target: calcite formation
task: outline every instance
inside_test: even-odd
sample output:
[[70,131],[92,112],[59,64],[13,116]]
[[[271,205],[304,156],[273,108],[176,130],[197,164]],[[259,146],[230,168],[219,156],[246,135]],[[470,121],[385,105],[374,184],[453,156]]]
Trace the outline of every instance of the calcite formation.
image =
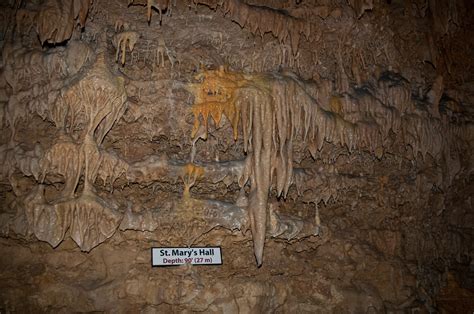
[[137,32],[129,31],[125,31],[127,32],[122,32],[115,35],[114,40],[114,44],[116,48],[116,61],[120,60],[119,59],[120,54],[121,56],[120,61],[123,66],[125,63],[127,46],[130,52],[132,52],[140,36]]
[[75,0],[57,1],[51,0],[49,1],[42,1],[41,5],[37,7],[33,4],[28,4],[26,8],[20,8],[16,16],[16,27],[18,32],[30,31],[33,26],[35,28],[41,43],[55,44],[64,42],[70,39],[76,26],[82,29],[85,25],[88,14],[92,4],[92,0]]
[[[167,11],[170,16],[171,9],[171,5],[170,0],[147,0],[145,4],[147,8],[147,20],[149,24],[150,22],[153,8],[154,8],[159,11],[160,19],[160,24],[162,21],[162,15],[163,11]],[[135,4],[139,4],[138,1],[136,3],[134,0],[130,0],[129,4],[131,5]]]
[[[265,312],[326,313],[473,312],[473,269],[474,79],[472,74],[473,6],[467,1],[373,1],[369,0],[311,1],[240,0],[142,1],[10,1],[0,5],[0,188],[0,312]],[[201,247],[220,246],[223,264],[206,267],[189,264],[167,268],[151,267],[151,247]]]
[[280,42],[284,42],[291,45],[293,54],[296,54],[299,45],[300,37],[305,36],[308,40],[311,35],[311,22],[290,15],[284,11],[265,6],[248,4],[240,0],[227,0],[223,1],[205,0],[192,0],[196,4],[204,4],[214,9],[221,7],[223,12],[242,27],[248,28],[253,33],[262,36],[266,33],[271,32]]
[[[392,147],[387,142],[389,132],[403,134],[403,145],[410,146],[413,152],[408,158],[416,159],[418,153],[440,159],[450,152],[450,143],[456,142],[456,127],[445,123],[427,122],[429,112],[417,111],[409,105],[410,99],[402,99],[397,103],[397,92],[386,91],[393,103],[384,104],[378,101],[369,93],[366,97],[367,104],[361,110],[359,104],[346,98],[339,101],[336,105],[333,97],[330,110],[325,110],[311,95],[306,89],[305,83],[298,79],[294,74],[248,75],[237,73],[228,73],[222,68],[216,71],[208,71],[197,76],[202,82],[189,88],[196,94],[196,103],[193,109],[195,122],[192,135],[196,137],[201,122],[204,128],[204,133],[199,135],[202,139],[207,139],[208,121],[210,117],[219,126],[223,115],[231,122],[235,139],[239,122],[242,127],[243,142],[249,166],[240,183],[242,187],[250,180],[249,214],[254,239],[255,253],[258,265],[262,264],[267,214],[268,196],[273,182],[278,197],[286,197],[293,179],[293,143],[300,139],[315,159],[325,141],[344,147],[350,152],[361,149],[366,149],[381,158],[385,152],[398,153],[391,151]],[[350,111],[353,106],[358,107],[348,120],[344,119],[345,113]],[[401,87],[399,93],[403,94],[407,92]],[[412,110],[402,111],[406,105]]]

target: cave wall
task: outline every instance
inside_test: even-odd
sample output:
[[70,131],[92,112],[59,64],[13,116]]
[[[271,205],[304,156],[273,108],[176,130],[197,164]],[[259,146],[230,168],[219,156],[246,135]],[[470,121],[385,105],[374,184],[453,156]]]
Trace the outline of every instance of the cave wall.
[[[322,312],[381,313],[468,312],[474,309],[473,212],[474,79],[473,74],[473,6],[469,1],[407,0],[360,0],[244,1],[240,0],[144,1],[37,0],[2,3],[0,27],[2,63],[0,70],[0,311],[11,312]],[[223,265],[151,268],[150,247],[221,246],[223,253]]]

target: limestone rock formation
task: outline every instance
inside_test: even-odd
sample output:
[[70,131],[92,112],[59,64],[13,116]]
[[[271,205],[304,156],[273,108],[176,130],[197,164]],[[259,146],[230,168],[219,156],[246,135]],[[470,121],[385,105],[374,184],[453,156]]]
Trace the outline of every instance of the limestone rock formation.
[[[300,1],[254,0],[132,1],[42,0],[34,1],[8,1],[0,5],[0,313],[69,312],[147,312],[421,313],[474,312],[474,246],[473,235],[474,113],[473,6],[468,0],[441,1],[304,0]],[[220,247],[222,263],[204,267],[175,255],[167,257],[181,266],[152,267],[152,247],[186,250]]]

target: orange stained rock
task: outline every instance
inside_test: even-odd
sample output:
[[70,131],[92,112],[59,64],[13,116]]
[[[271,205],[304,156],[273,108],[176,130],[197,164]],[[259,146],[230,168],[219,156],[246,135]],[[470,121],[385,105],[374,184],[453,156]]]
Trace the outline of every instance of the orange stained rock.
[[338,114],[342,114],[342,110],[343,106],[341,97],[333,96],[330,99],[330,107],[331,111]]
[[196,165],[192,163],[187,163],[183,168],[183,178],[193,178],[197,179],[202,177],[204,174],[204,168]]
[[204,174],[204,168],[196,165],[192,163],[189,163],[184,166],[183,165],[181,177],[182,178],[184,183],[184,187],[183,198],[189,198],[190,196],[189,190],[195,183],[197,179],[201,178]]
[[224,114],[230,122],[233,128],[234,139],[237,139],[238,133],[238,126],[240,111],[235,103],[237,90],[249,83],[248,79],[239,73],[225,71],[222,66],[219,70],[206,70],[196,76],[200,83],[190,85],[190,88],[195,95],[196,101],[192,109],[195,121],[191,136],[195,137],[200,125],[199,116],[202,116],[204,126],[207,132],[209,116],[213,119],[216,125],[219,125]]
[[197,103],[208,101],[224,101],[233,97],[237,89],[244,86],[248,81],[242,74],[234,72],[226,72],[222,66],[219,70],[206,70],[194,77],[201,82],[194,85],[195,94]]
[[232,126],[233,130],[234,139],[237,139],[238,135],[238,127],[239,117],[240,111],[235,104],[234,100],[227,102],[207,102],[195,104],[192,109],[194,116],[194,124],[192,132],[192,137],[194,138],[198,130],[200,125],[199,116],[201,115],[203,119],[203,123],[207,132],[208,124],[208,120],[209,116],[213,119],[215,124],[219,126],[223,114],[227,117],[230,122]]

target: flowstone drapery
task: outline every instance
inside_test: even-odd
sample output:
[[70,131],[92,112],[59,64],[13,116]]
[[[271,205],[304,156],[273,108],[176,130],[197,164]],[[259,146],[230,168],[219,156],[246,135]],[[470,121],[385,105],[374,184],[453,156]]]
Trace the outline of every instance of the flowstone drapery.
[[[0,3],[0,312],[126,312],[333,313],[473,312],[457,305],[472,304],[474,297],[464,288],[474,288],[473,264],[474,126],[474,77],[472,53],[474,38],[474,7],[471,0],[423,0],[389,1],[355,0],[320,1],[312,0],[119,0],[115,1],[61,0],[8,1]],[[222,264],[206,267],[189,264],[155,269],[150,248],[195,248],[219,246]]]
[[303,36],[309,40],[311,33],[311,24],[302,19],[291,16],[285,11],[273,9],[263,6],[248,4],[240,0],[227,0],[223,1],[209,0],[193,0],[193,3],[206,5],[214,9],[221,7],[223,12],[242,27],[248,29],[254,34],[262,36],[266,33],[272,33],[279,41],[290,45],[292,54],[296,56],[299,46],[300,40]]
[[[80,74],[73,83],[67,87],[51,108],[49,116],[56,126],[58,137],[52,146],[41,156],[36,156],[41,174],[38,178],[40,185],[25,197],[19,209],[25,211],[27,220],[32,232],[41,240],[49,242],[54,247],[60,244],[68,231],[75,242],[85,251],[89,251],[114,233],[120,223],[121,215],[117,213],[118,205],[97,195],[93,185],[99,175],[105,183],[109,181],[113,183],[115,179],[127,170],[127,165],[103,150],[100,146],[106,135],[115,123],[123,114],[126,108],[126,94],[122,78],[113,76],[108,69],[103,54],[100,54],[90,70],[85,74]],[[64,184],[59,197],[52,200],[45,200],[43,183],[51,183],[57,175]],[[82,191],[76,191],[82,178]]]
[[[6,164],[12,169],[18,168],[26,175],[35,177],[40,184],[16,202],[20,216],[24,215],[30,231],[39,239],[48,242],[54,247],[58,246],[68,233],[83,251],[88,251],[112,236],[117,228],[154,231],[158,225],[169,220],[166,214],[146,215],[127,212],[122,214],[124,205],[98,195],[94,186],[99,177],[105,186],[108,182],[113,187],[114,182],[123,175],[130,182],[136,182],[143,185],[181,180],[184,186],[183,198],[170,203],[171,215],[185,221],[200,219],[201,229],[190,233],[187,240],[189,245],[202,234],[217,227],[245,231],[249,220],[256,242],[256,252],[263,249],[262,243],[266,235],[266,204],[271,181],[259,179],[276,169],[265,167],[256,167],[248,162],[258,163],[271,156],[266,146],[266,157],[259,157],[262,141],[251,142],[247,133],[245,137],[249,152],[255,158],[241,161],[217,162],[213,164],[185,163],[152,156],[141,162],[130,164],[115,154],[106,151],[100,146],[107,134],[126,111],[126,94],[122,78],[112,75],[102,52],[92,65],[68,84],[44,117],[52,121],[58,130],[52,146],[44,151],[25,152],[20,150],[6,150],[4,156]],[[193,110],[196,115],[204,113],[206,120],[209,115],[219,122],[223,114],[232,120],[236,138],[240,113],[259,117],[258,113],[248,112],[251,108],[239,109],[244,105],[236,103],[238,95],[231,92],[240,88],[249,88],[249,79],[237,73],[228,82],[205,75],[209,84],[207,91],[218,91],[213,95],[218,101],[196,105]],[[191,197],[190,188],[200,181],[231,184],[236,181],[243,187],[249,179],[253,181],[248,214],[245,209],[247,201],[238,201],[237,205],[211,200],[202,200]],[[271,236],[291,239],[297,236],[304,237],[317,233],[307,233],[308,227],[296,217],[282,219],[272,210]],[[45,184],[62,183],[62,189],[56,199],[45,199]],[[252,88],[264,88],[267,81],[263,80]],[[199,100],[209,99],[208,92],[201,92]],[[290,183],[291,169],[286,180],[286,192]],[[207,129],[199,134],[205,139],[207,133]],[[254,132],[251,126],[247,126],[248,132]],[[315,226],[308,229],[317,230],[319,223]],[[269,133],[264,139],[268,145]],[[12,175],[9,169],[4,175]],[[197,121],[194,127],[200,129]],[[224,75],[222,70],[216,73]]]
[[[183,185],[183,201],[171,203],[170,207],[175,213],[191,214],[181,210],[183,202],[192,207],[196,205],[223,208],[223,212],[204,224],[200,232],[205,232],[209,226],[245,230],[249,224],[253,237],[255,255],[259,266],[263,261],[263,249],[266,235],[291,239],[317,234],[319,229],[319,218],[309,223],[295,216],[289,220],[268,206],[270,192],[274,189],[277,197],[286,198],[292,184],[306,202],[318,203],[337,196],[341,189],[359,186],[363,179],[335,173],[329,170],[319,171],[301,168],[294,169],[293,144],[303,145],[314,158],[318,158],[325,142],[343,147],[342,151],[366,150],[379,159],[388,152],[412,159],[429,155],[450,167],[444,167],[444,180],[439,185],[448,184],[459,170],[453,162],[458,157],[450,145],[462,137],[457,128],[442,120],[428,121],[432,111],[431,107],[421,110],[411,103],[410,94],[402,82],[396,85],[390,75],[382,76],[376,91],[356,91],[358,98],[333,96],[326,102],[310,85],[291,73],[248,74],[227,71],[223,68],[201,72],[196,77],[197,82],[186,86],[195,96],[195,102],[190,110],[195,117],[191,135],[193,147],[199,139],[207,139],[210,119],[219,127],[226,119],[232,126],[234,139],[243,138],[243,148],[247,155],[245,160],[205,163],[195,160],[196,150],[192,149],[191,162],[168,159],[164,156],[150,156],[140,162],[130,163],[119,156],[100,147],[106,135],[125,112],[126,96],[122,78],[113,76],[108,69],[102,53],[91,69],[77,76],[45,114],[57,127],[57,137],[51,148],[29,152],[9,149],[5,150],[5,163],[11,169],[18,166],[25,175],[32,175],[41,182],[63,182],[59,198],[47,201],[39,188],[23,201],[25,208],[29,208],[28,220],[38,238],[50,242],[54,247],[60,243],[70,227],[73,237],[82,249],[89,250],[113,234],[124,216],[130,221],[122,223],[123,228],[149,229],[164,216],[155,215],[151,223],[122,213],[126,204],[117,204],[97,195],[94,185],[98,179],[112,190],[115,181],[120,177],[147,187],[161,181],[174,184],[179,180]],[[238,182],[242,194],[234,205],[192,198],[191,188],[200,182],[232,184]],[[237,221],[229,222],[225,209],[229,206],[239,213]],[[248,182],[250,186],[248,197],[244,192]],[[12,171],[4,168],[4,175],[11,175]],[[395,142],[390,134],[400,135]],[[208,217],[199,212],[194,212],[199,217]],[[246,215],[241,213],[242,208],[246,209]],[[78,194],[78,186],[83,188]],[[101,216],[91,216],[95,212]]]
[[[416,159],[419,152],[423,157],[428,154],[440,160],[450,154],[450,140],[459,135],[456,128],[439,120],[434,123],[430,119],[430,109],[420,110],[411,105],[410,93],[400,85],[391,85],[382,90],[386,102],[382,103],[369,93],[358,102],[347,98],[331,98],[328,109],[324,109],[319,103],[305,83],[292,73],[248,74],[229,72],[222,67],[220,69],[204,71],[195,77],[200,83],[189,84],[187,88],[195,95],[195,102],[192,108],[194,115],[194,125],[192,133],[193,143],[199,138],[207,139],[209,119],[213,120],[216,126],[220,126],[223,114],[232,126],[235,140],[240,132],[243,136],[244,150],[247,154],[246,166],[239,183],[242,187],[250,180],[250,188],[248,208],[257,264],[261,266],[266,233],[268,210],[268,198],[273,184],[277,196],[286,198],[290,185],[294,182],[293,167],[293,146],[296,141],[302,141],[313,157],[317,157],[325,142],[343,146],[350,152],[357,150],[367,150],[380,158],[384,153],[395,149],[389,139],[390,132],[402,135],[401,146],[410,146],[413,152],[408,158]],[[384,77],[379,83],[384,87]],[[316,203],[321,199],[315,196]]]
[[[85,26],[86,20],[90,9],[92,5],[92,0],[66,0],[62,1],[48,0],[43,2],[39,9],[33,3],[29,9],[20,9],[16,17],[16,31],[20,34],[26,34],[34,27],[42,44],[48,43],[53,44],[62,43],[70,39],[77,25],[81,29]],[[17,2],[19,6],[22,2]]]

